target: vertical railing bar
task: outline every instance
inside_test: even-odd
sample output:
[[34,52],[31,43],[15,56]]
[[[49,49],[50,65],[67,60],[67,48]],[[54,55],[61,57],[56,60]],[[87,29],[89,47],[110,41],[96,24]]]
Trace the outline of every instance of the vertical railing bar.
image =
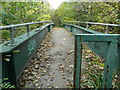
[[27,25],[27,36],[31,35],[30,34],[30,28],[28,23]]
[[112,74],[113,76],[114,65],[115,61],[114,61],[116,57],[117,47],[117,43],[115,42],[111,42],[110,44],[109,42],[108,48],[107,55],[104,68],[103,81],[103,88],[112,88]]
[[14,39],[14,27],[10,26],[11,27],[9,31],[10,31],[10,45],[13,46],[15,42]]
[[86,28],[87,30],[89,26],[87,22]]
[[42,26],[40,22],[39,24],[39,31],[41,27]]
[[51,28],[49,27],[52,25],[49,25],[48,27],[48,31],[49,33]]
[[106,25],[106,34],[108,34],[108,25]]
[[80,26],[80,22],[78,22],[78,26]]
[[74,68],[74,88],[80,88],[80,81],[81,73],[81,69],[82,55],[82,43],[81,36],[75,35],[75,55]]
[[73,30],[72,31],[73,27],[72,25],[70,28],[70,32],[74,31]]

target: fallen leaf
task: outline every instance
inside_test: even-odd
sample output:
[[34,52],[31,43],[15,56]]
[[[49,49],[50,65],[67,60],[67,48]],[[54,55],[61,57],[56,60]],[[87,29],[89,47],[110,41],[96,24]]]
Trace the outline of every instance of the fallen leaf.
[[71,68],[72,68],[75,66],[73,65],[68,66]]
[[65,40],[66,40],[66,38],[62,39]]

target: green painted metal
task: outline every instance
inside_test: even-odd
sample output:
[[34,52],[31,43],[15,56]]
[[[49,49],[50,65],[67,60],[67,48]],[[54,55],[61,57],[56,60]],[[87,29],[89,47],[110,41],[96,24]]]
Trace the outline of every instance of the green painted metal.
[[[107,47],[107,43],[101,43],[103,44],[102,47],[100,42],[90,42],[85,44],[87,44],[87,45],[99,55],[100,55],[100,56],[105,58],[105,53],[107,52],[106,47]],[[66,25],[70,27],[73,26],[72,30],[73,28],[72,32],[75,34],[104,34],[96,31],[95,31],[84,28],[79,26],[73,25]],[[103,48],[103,46],[104,46],[104,47]],[[98,47],[100,48],[97,48]]]
[[[80,31],[79,33],[75,33],[78,34],[80,33],[81,34],[80,32],[83,32],[81,33],[86,33],[90,34],[88,33],[93,34],[104,34],[93,30],[87,29],[83,27],[70,24],[68,25],[63,24],[65,25],[62,26],[67,26],[72,27],[70,26],[74,27],[71,29],[74,29],[75,28],[79,31]],[[74,30],[72,30],[72,31],[73,31]]]
[[[106,58],[107,49],[108,43],[104,42],[101,43],[101,41],[99,42],[88,42],[86,43],[89,47],[90,48],[100,56],[104,58]],[[72,26],[73,27],[72,30],[73,28],[72,32],[75,34],[104,34],[93,30],[87,29],[86,28],[74,25],[72,25],[68,24],[70,25],[66,25],[70,27]],[[90,38],[88,37],[87,37],[88,39]],[[115,67],[116,69],[116,64]],[[65,24],[64,26],[66,26]],[[107,35],[107,34],[106,33],[106,35]],[[117,58],[116,57],[116,59],[117,59]]]
[[0,30],[9,29],[10,35],[10,42],[11,46],[14,46],[15,44],[14,35],[14,31],[16,27],[27,26],[27,36],[29,36],[30,26],[30,25],[35,24],[49,23],[52,21],[39,21],[41,22],[36,22],[26,23],[13,25],[4,26],[0,26]]
[[[75,63],[75,69],[76,69],[75,71],[79,70],[81,69],[81,65],[80,65],[82,60],[82,56],[81,58],[82,52],[79,48],[81,48],[80,43],[81,45],[83,41],[84,42],[94,42],[92,41],[98,42],[96,41],[100,42],[99,41],[103,42],[107,42],[108,43],[106,57],[105,65],[104,70],[103,84],[103,88],[112,88],[112,78],[115,62],[116,64],[116,57],[118,53],[118,46],[120,35],[116,34],[113,35],[113,34],[108,35],[110,34],[105,35],[107,34],[78,34],[74,35],[77,37],[76,40],[79,36],[79,39],[80,37],[79,44],[75,44],[75,49],[79,49],[74,51],[76,52],[75,58],[75,62],[76,61],[79,63]],[[76,81],[78,81],[79,74],[73,73],[75,74],[74,78],[74,84],[75,83],[74,86],[75,88],[79,88],[76,84],[79,83],[80,85],[80,80],[79,82],[75,82]],[[79,67],[76,68],[76,66],[77,66]],[[119,68],[120,68],[120,67],[116,67]]]
[[82,37],[82,41],[87,42],[85,41],[90,42],[88,41],[93,42],[98,42],[96,41],[101,42],[119,42],[119,40],[118,39],[120,35],[118,34],[75,34],[77,35],[81,35]]
[[[120,75],[120,34],[105,34],[95,31],[84,28],[79,26],[73,25],[72,25],[68,24],[70,25],[65,25],[63,26],[68,26],[67,28],[69,31],[69,27],[71,29],[70,27],[73,27],[71,31],[75,34],[75,37],[77,37],[75,41],[76,41],[75,44],[75,49],[81,48],[81,45],[79,45],[83,42],[86,42],[84,43],[90,47],[90,49],[91,49],[96,53],[105,59],[105,64],[103,76],[103,88],[112,88],[112,75],[114,70],[117,70],[118,74],[119,77]],[[80,57],[82,54],[82,52],[78,52],[81,50],[75,50],[75,62],[79,62],[80,61],[80,63],[76,63],[75,64],[75,71],[81,71],[81,66],[80,64],[82,60],[82,58]],[[78,88],[80,83],[80,79],[79,77],[80,75],[75,72],[74,73],[74,88]],[[80,39],[79,44],[76,44],[77,40],[78,37],[80,37]],[[77,66],[80,68],[76,68]],[[79,58],[79,59],[77,58],[78,56]],[[120,77],[119,80],[120,82]],[[79,82],[77,82],[78,80]]]
[[[2,77],[2,60],[0,59],[0,76],[0,80]],[[2,58],[2,54],[0,54],[0,57],[1,59]]]
[[30,27],[31,26],[27,25],[27,36],[29,36]]
[[77,23],[81,23],[88,24],[97,25],[110,26],[115,26],[120,27],[120,24],[115,24],[103,23],[90,22],[86,22],[76,21],[71,21],[67,22],[63,22],[66,23],[74,23],[72,24]]
[[[27,33],[16,38],[14,38],[15,42],[15,45],[13,46],[10,45],[10,41],[7,42],[1,45],[0,44],[0,48],[3,48],[0,51],[1,54],[2,52],[2,78],[9,78],[9,80],[12,84],[16,84],[17,82],[17,80],[19,76],[27,64],[28,62],[36,51],[37,49],[40,45],[40,44],[44,38],[53,26],[53,24],[47,24],[45,25],[40,28],[38,28],[29,32],[29,37]],[[8,60],[10,61],[5,61]]]
[[10,28],[10,37],[11,45],[14,45],[15,41],[14,40],[14,27]]
[[[73,28],[71,25],[70,30],[71,33],[73,29]],[[67,27],[67,26],[66,25],[66,27]]]
[[74,68],[74,88],[79,88],[80,86],[80,81],[81,69],[82,55],[82,45],[81,38],[80,37],[76,35],[75,38],[75,55]]
[[16,47],[18,46],[25,41],[31,37],[39,32],[40,32],[47,27],[51,26],[49,25],[54,25],[52,24],[48,24],[46,25],[41,27],[41,29],[38,28],[34,30],[30,31],[30,34],[28,38],[27,33],[16,38],[14,38],[15,42],[15,45],[14,46],[10,46],[10,41],[9,41],[5,43],[0,45],[0,48],[3,48],[1,49],[0,50],[1,54],[2,53],[10,52],[12,50]]
[[50,28],[51,29],[49,25],[48,27],[48,32],[50,32]]
[[117,50],[117,42],[110,42],[108,47],[108,51],[106,57],[105,65],[104,69],[103,82],[103,87],[106,88],[112,88],[112,78],[114,67],[114,63],[117,63],[114,61],[116,56]]

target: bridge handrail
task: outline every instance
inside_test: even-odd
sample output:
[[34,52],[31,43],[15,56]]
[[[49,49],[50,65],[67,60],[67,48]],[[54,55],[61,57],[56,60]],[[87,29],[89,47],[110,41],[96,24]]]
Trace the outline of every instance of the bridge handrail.
[[50,23],[52,21],[39,21],[41,22],[36,22],[26,23],[13,25],[4,26],[0,26],[0,30],[9,29],[10,35],[10,40],[11,46],[13,46],[15,42],[14,39],[14,33],[15,27],[26,26],[27,26],[27,36],[29,36],[30,29],[29,25],[35,24],[46,23]]
[[102,76],[103,76],[102,80],[103,88],[112,88],[112,77],[114,69],[116,71],[120,69],[120,39],[120,34],[108,34],[100,33],[95,31],[95,33],[93,30],[87,29],[83,27],[71,24],[65,24],[63,25],[66,29],[67,28],[68,31],[72,32],[75,36],[75,55],[74,62],[75,60],[74,67],[74,88],[80,88],[81,82],[80,84],[81,75],[82,59],[82,51],[83,47],[82,45],[83,43],[87,45],[92,51],[103,58],[105,62],[104,63],[104,67],[103,72],[104,72]]
[[73,23],[71,22],[76,23],[81,23],[90,24],[99,25],[112,26],[116,26],[120,27],[120,24],[113,24],[105,23],[101,23],[91,22],[87,22],[75,21],[69,21],[64,23]]
[[0,30],[13,28],[16,27],[25,26],[34,24],[47,23],[52,22],[50,21],[39,21],[41,22],[36,22],[26,23],[13,25],[4,26],[0,26]]
[[[76,53],[75,58],[75,66],[74,64],[75,69],[74,72],[75,70],[74,75],[74,88],[80,88],[81,71],[82,63],[82,43],[84,42],[88,42],[86,43],[91,42],[89,43],[93,42],[98,43],[96,42],[101,42],[101,46],[103,41],[103,44],[105,41],[108,45],[107,46],[106,58],[105,58],[103,75],[102,84],[103,84],[103,88],[112,88],[112,78],[113,72],[114,70],[118,70],[120,69],[119,66],[119,62],[120,64],[119,59],[120,61],[119,57],[120,53],[118,52],[120,48],[119,49],[120,44],[118,44],[120,40],[120,34],[75,34],[75,55]],[[116,65],[116,69],[115,67]]]
[[89,24],[94,25],[102,25],[106,26],[106,33],[107,35],[109,30],[108,29],[109,26],[115,27],[113,26],[117,27],[115,26],[120,27],[120,24],[115,24],[103,23],[90,22],[86,22],[76,21],[70,21],[66,22],[63,23],[82,23],[86,24],[86,27],[88,30]]

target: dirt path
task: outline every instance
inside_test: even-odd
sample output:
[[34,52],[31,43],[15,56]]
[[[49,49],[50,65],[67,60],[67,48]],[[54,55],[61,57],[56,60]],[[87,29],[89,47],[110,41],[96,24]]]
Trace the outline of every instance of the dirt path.
[[73,83],[73,73],[74,55],[74,39],[72,34],[64,29],[65,28],[53,28],[50,33],[46,38],[42,45],[43,46],[39,49],[38,50],[36,54],[33,58],[28,65],[28,66],[24,71],[19,80],[20,86],[29,87],[46,88],[65,88],[72,87]]

